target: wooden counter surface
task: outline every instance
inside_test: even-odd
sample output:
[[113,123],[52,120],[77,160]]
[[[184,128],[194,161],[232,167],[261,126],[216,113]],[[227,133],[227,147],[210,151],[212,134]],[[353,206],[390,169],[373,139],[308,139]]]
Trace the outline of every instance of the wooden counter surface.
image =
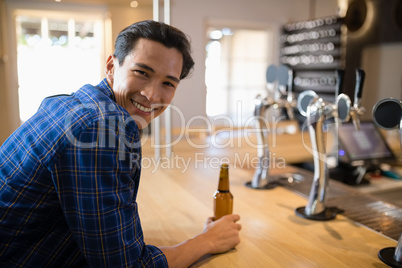
[[[334,220],[323,222],[307,220],[295,215],[294,209],[306,205],[307,199],[279,186],[271,190],[256,190],[245,187],[244,183],[251,180],[254,169],[231,164],[229,172],[231,192],[234,196],[234,213],[241,215],[241,243],[234,249],[226,253],[204,257],[192,266],[195,267],[326,267],[388,267],[377,258],[379,250],[386,247],[395,247],[397,242],[340,215]],[[198,149],[181,144],[175,147],[173,157],[169,159],[162,157],[159,163],[154,162],[151,152],[145,148],[141,182],[138,198],[139,210],[146,243],[158,246],[167,246],[179,243],[201,232],[205,221],[212,213],[212,196],[218,186],[219,160],[230,154],[230,149]],[[238,157],[243,159],[247,153],[253,153],[250,157],[254,157],[256,153],[242,145],[242,149],[238,148]],[[290,166],[270,171],[274,173],[292,171]]]

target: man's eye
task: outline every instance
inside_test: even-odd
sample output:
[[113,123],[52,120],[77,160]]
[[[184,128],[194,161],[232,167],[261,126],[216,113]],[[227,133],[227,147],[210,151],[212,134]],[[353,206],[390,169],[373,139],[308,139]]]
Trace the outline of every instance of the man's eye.
[[164,84],[170,87],[176,88],[175,87],[175,85],[171,84],[173,83],[168,82],[164,82]]
[[139,70],[134,70],[134,72],[140,75],[144,76],[148,76],[146,72]]

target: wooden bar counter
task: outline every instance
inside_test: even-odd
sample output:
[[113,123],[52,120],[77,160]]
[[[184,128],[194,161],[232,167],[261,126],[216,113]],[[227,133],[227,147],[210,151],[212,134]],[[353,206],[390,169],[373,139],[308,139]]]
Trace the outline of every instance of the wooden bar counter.
[[[139,210],[146,243],[158,246],[167,246],[179,243],[201,232],[206,218],[213,215],[212,206],[212,197],[218,185],[219,169],[219,160],[228,157],[231,162],[229,171],[230,189],[234,197],[234,213],[241,215],[241,242],[235,249],[222,254],[205,256],[191,267],[388,267],[377,258],[380,249],[387,247],[395,247],[397,242],[340,215],[333,220],[321,222],[300,218],[294,213],[295,208],[306,205],[308,199],[280,186],[270,190],[257,190],[248,188],[243,185],[251,180],[254,170],[251,166],[245,167],[243,162],[233,162],[237,156],[250,162],[256,155],[256,151],[242,144],[241,148],[196,148],[187,145],[179,144],[174,147],[174,154],[170,159],[162,157],[158,164],[152,155],[152,151],[144,147],[142,176],[138,198]],[[270,170],[271,173],[291,172],[293,168],[289,166],[284,167],[280,166]],[[299,151],[299,154],[309,157],[307,153]]]

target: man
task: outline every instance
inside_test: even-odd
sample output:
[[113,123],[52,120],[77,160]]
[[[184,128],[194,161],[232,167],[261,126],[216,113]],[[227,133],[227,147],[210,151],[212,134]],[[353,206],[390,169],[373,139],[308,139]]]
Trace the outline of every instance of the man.
[[137,207],[136,198],[139,183],[141,154],[139,130],[147,126],[153,118],[160,115],[170,103],[181,80],[189,74],[194,64],[190,54],[190,45],[185,35],[174,27],[152,21],[143,21],[129,26],[120,33],[115,44],[115,53],[107,59],[105,71],[106,77],[96,86],[86,85],[72,95],[50,97],[44,100],[37,113],[12,134],[0,148],[0,260],[0,267],[85,267],[186,267],[204,255],[228,251],[239,243],[239,215],[229,215],[217,221],[208,220],[202,233],[178,245],[158,248],[144,243]]

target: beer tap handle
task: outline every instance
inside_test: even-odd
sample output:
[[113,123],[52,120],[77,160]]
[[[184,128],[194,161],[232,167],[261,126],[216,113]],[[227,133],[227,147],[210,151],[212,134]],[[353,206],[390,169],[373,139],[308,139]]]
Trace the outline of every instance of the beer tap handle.
[[280,65],[278,68],[278,90],[281,96],[285,95],[285,94],[287,90],[289,78],[289,68],[285,65]]
[[295,103],[293,93],[293,70],[289,69],[288,68],[288,73],[287,92],[287,96],[286,103],[287,101],[286,108],[289,119],[294,120],[295,117],[293,109],[294,109],[295,105]]
[[349,97],[345,94],[341,93],[336,99],[335,106],[336,104],[336,110],[337,114],[336,114],[335,118],[339,119],[340,122],[348,122],[351,114],[351,102]]
[[354,101],[354,105],[355,107],[359,107],[359,103],[362,96],[363,87],[365,78],[365,74],[364,70],[360,69],[356,69],[356,81],[355,90]]
[[290,104],[293,100],[293,78],[294,74],[293,70],[289,69],[288,74],[289,74],[288,78],[287,95],[287,100]]
[[307,117],[307,111],[308,107],[312,101],[313,99],[318,98],[318,96],[314,91],[310,90],[305,90],[299,94],[297,101],[297,107],[299,111],[299,112],[302,116]]
[[345,71],[341,69],[337,69],[336,72],[336,77],[337,77],[335,89],[335,99],[337,98],[339,94],[343,93],[343,83]]
[[268,96],[269,94],[270,89],[274,95],[273,98],[275,99],[277,89],[276,88],[277,73],[277,69],[276,65],[272,64],[270,65],[269,65],[266,71],[266,78],[268,90]]
[[270,64],[272,65],[269,65],[266,71],[266,77],[267,83],[274,83],[277,79],[277,68],[274,64]]
[[373,119],[374,123],[378,126],[384,129],[388,130],[397,129],[399,125],[400,146],[402,150],[402,101],[394,98],[386,98],[381,100],[374,106],[372,111]]
[[356,80],[354,96],[354,100],[353,109],[351,113],[352,120],[356,130],[360,130],[360,120],[359,115],[363,113],[364,112],[364,108],[360,107],[360,100],[362,96],[363,84],[364,84],[365,76],[365,72],[361,69],[356,69]]

